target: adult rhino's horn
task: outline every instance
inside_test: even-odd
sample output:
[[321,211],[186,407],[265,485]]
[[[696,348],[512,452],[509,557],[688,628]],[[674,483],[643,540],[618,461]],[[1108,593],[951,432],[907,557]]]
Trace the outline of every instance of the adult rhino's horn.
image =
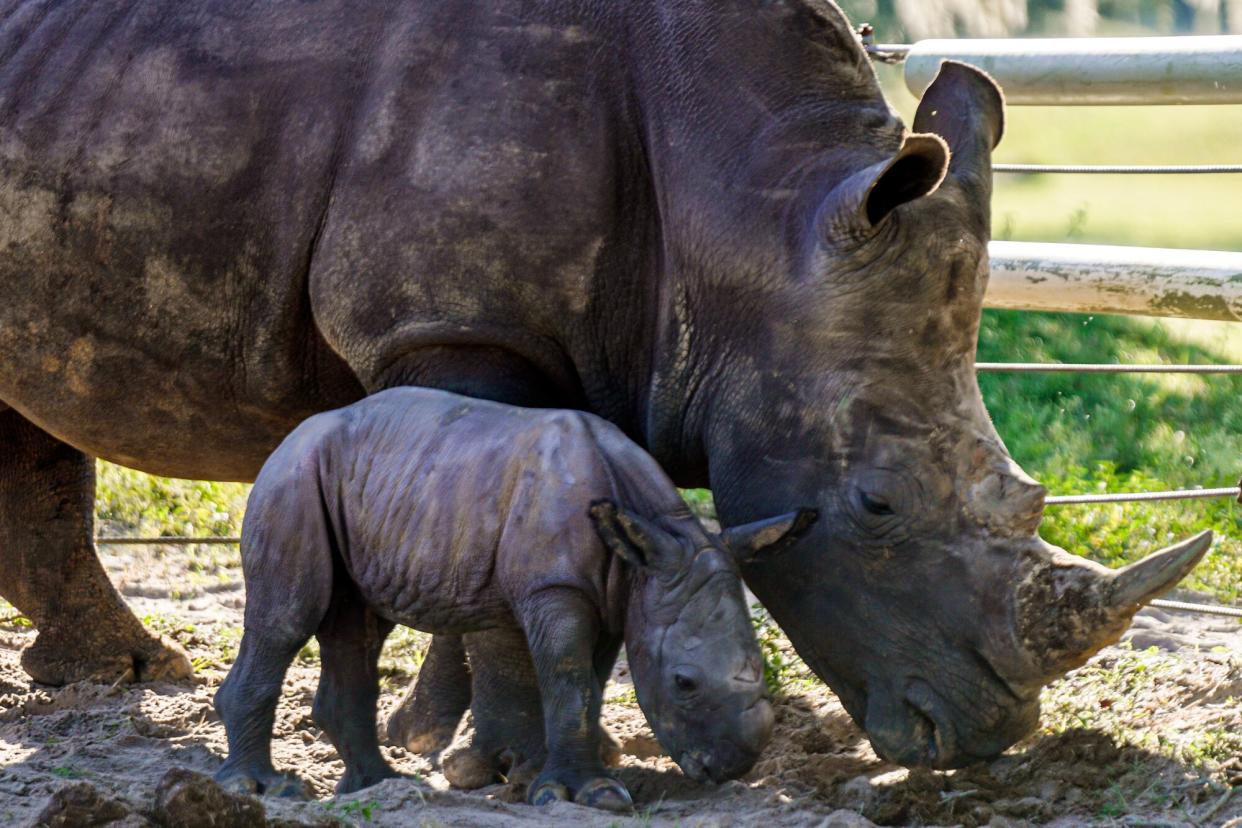
[[1203,557],[1210,547],[1213,536],[1211,530],[1206,530],[1188,539],[1154,553],[1144,559],[1116,571],[1109,597],[1111,605],[1118,610],[1137,609],[1170,589],[1183,579]]
[[1149,601],[1175,586],[1202,558],[1211,545],[1212,532],[1205,531],[1187,540],[1159,551],[1135,563],[1114,571],[1046,544],[1024,559],[1016,596],[1015,619],[1017,637],[1037,675],[1030,677],[1043,683],[1079,666],[1102,648],[1119,640],[1136,612]]

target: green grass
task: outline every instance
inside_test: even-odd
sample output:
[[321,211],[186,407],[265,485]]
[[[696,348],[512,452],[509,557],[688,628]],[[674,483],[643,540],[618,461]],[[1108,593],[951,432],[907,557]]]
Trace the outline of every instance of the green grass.
[[[979,381],[994,422],[1017,461],[1056,494],[1236,485],[1242,465],[1242,376],[983,374]],[[1210,591],[1222,600],[1237,600],[1242,591],[1242,511],[1228,499],[1165,503],[1058,507],[1048,509],[1041,533],[1047,540],[1114,565],[1131,560],[1201,528],[1213,528],[1219,536],[1214,552],[1187,584]],[[1179,337],[1165,327],[1123,318],[988,311],[981,331],[978,357],[985,361],[1147,362],[1224,362],[1225,354]]]

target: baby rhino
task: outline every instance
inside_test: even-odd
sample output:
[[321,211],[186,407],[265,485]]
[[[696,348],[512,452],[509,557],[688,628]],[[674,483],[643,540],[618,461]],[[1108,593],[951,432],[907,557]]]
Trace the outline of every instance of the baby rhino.
[[764,692],[761,662],[739,579],[738,563],[787,545],[816,519],[808,509],[709,536],[655,462],[611,424],[586,413],[511,407],[426,389],[404,388],[382,392],[349,407],[310,418],[294,431],[265,464],[250,497],[241,544],[246,588],[245,631],[237,660],[215,701],[227,728],[229,756],[217,779],[260,792],[290,793],[301,789],[298,780],[276,773],[269,754],[274,715],[286,667],[313,634],[321,644],[322,672],[312,714],[342,756],[346,769],[338,791],[352,791],[396,775],[380,754],[376,733],[377,661],[383,640],[396,622],[437,634],[454,635],[500,627],[520,628],[530,649],[541,696],[547,759],[528,796],[535,805],[561,798],[620,811],[632,805],[628,791],[602,766],[599,721],[602,687],[624,640],[639,703],[661,743],[691,777],[724,780],[748,771],[769,737],[773,715]]

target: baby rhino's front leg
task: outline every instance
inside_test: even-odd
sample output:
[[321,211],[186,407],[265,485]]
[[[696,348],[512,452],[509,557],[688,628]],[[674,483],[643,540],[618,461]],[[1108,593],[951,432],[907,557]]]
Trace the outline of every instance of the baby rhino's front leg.
[[601,759],[599,720],[603,689],[595,666],[595,654],[599,638],[598,611],[583,593],[571,588],[547,588],[527,598],[517,612],[525,632],[538,678],[544,713],[547,755],[543,771],[529,789],[529,802],[540,806],[556,799],[571,800],[583,805],[617,811],[632,810],[632,799],[624,786],[607,772]]

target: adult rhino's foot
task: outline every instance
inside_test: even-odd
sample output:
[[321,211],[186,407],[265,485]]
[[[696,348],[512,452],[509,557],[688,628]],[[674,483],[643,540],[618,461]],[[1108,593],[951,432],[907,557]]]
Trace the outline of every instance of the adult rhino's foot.
[[463,716],[471,702],[471,678],[461,637],[440,635],[433,638],[416,681],[386,724],[385,733],[387,742],[421,754],[437,754],[450,745]]
[[507,783],[513,785],[527,785],[539,772],[546,756],[542,749],[535,749],[528,752],[490,745],[480,745],[477,740],[469,745],[457,749],[447,754],[442,761],[442,773],[452,786],[467,790],[472,790],[499,783]]
[[[482,740],[477,737],[469,744],[446,754],[441,764],[443,774],[453,787],[471,790],[502,782],[517,786],[526,786],[539,775],[546,757],[542,732],[510,734],[513,738],[513,744],[499,744],[490,740]],[[600,760],[607,768],[620,765],[623,752],[618,741],[600,725]]]
[[227,763],[214,777],[217,784],[226,791],[237,794],[260,795],[290,799],[311,799],[312,795],[309,785],[295,775],[281,773],[270,767],[259,767],[231,766]]
[[112,627],[84,623],[83,627],[60,635],[54,630],[42,630],[33,644],[24,651],[21,658],[22,667],[37,683],[58,686],[78,681],[119,682],[152,681],[156,680],[173,681],[188,679],[194,674],[189,655],[175,642],[146,632],[134,621],[136,629],[123,633]]
[[625,813],[633,810],[633,801],[626,787],[614,778],[592,772],[584,772],[567,769],[544,771],[530,788],[528,799],[531,805],[542,806],[558,800],[572,801],[577,804],[609,811]]
[[37,682],[55,685],[85,679],[116,681],[187,678],[193,671],[184,650],[147,632],[108,579],[93,545],[94,460],[37,428],[14,411],[0,412],[0,594],[33,621],[40,635],[23,656],[22,665]]
[[461,719],[460,712],[456,716],[430,717],[423,716],[417,708],[417,689],[412,689],[390,716],[385,727],[385,740],[387,744],[403,747],[413,753],[431,755],[441,752],[451,744]]
[[517,627],[490,630],[464,636],[471,674],[471,709],[474,731],[470,745],[445,756],[442,765],[445,776],[456,787],[472,789],[500,782],[517,785],[531,780],[541,767],[546,755],[542,703],[537,679],[524,633]]

